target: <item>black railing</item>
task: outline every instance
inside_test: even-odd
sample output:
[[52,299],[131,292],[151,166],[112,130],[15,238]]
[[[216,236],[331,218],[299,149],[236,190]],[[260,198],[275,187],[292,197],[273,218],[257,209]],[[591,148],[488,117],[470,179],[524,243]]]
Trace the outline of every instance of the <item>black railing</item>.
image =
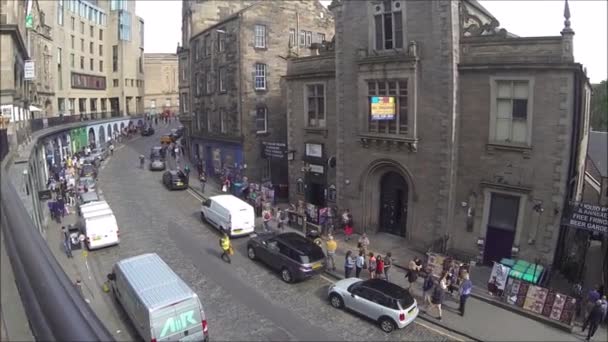
[[99,120],[120,117],[122,116],[120,112],[114,111],[110,112],[95,112],[67,115],[57,116],[45,118],[41,118],[30,120],[31,131],[34,132],[45,128],[58,126],[69,123],[82,122],[80,121]]

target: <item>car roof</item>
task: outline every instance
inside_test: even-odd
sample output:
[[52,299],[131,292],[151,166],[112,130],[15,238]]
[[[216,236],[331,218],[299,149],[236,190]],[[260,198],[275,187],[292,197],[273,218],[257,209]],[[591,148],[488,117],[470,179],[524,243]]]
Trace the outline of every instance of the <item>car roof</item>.
[[156,146],[152,147],[152,150],[161,150],[164,148],[161,146]]
[[249,207],[250,205],[237,197],[232,195],[226,194],[225,195],[221,195],[211,196],[210,199],[214,201],[220,205],[226,207]]
[[98,194],[94,191],[89,191],[91,192],[85,192],[80,194],[81,199],[86,202],[88,202],[97,201],[99,198]]
[[311,254],[313,249],[318,249],[320,247],[305,237],[301,235],[296,233],[291,232],[289,233],[283,233],[276,236],[276,239],[281,241],[300,252],[306,255]]
[[397,299],[409,299],[413,296],[405,289],[393,283],[387,281],[383,279],[376,278],[363,281],[361,285],[378,291],[390,297]]

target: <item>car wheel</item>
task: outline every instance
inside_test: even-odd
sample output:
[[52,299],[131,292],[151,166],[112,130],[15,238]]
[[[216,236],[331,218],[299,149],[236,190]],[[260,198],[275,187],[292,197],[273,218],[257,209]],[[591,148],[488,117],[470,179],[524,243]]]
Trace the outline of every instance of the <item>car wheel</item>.
[[330,304],[335,308],[340,309],[344,307],[344,302],[343,300],[338,294],[332,293],[329,298],[330,300]]
[[248,257],[252,260],[255,260],[256,258],[256,254],[254,248],[251,246],[249,246],[247,252]]
[[386,333],[391,333],[395,328],[395,324],[393,320],[387,317],[381,317],[379,321],[380,328]]
[[291,272],[286,268],[283,268],[281,271],[281,277],[283,281],[287,283],[291,283],[293,280]]

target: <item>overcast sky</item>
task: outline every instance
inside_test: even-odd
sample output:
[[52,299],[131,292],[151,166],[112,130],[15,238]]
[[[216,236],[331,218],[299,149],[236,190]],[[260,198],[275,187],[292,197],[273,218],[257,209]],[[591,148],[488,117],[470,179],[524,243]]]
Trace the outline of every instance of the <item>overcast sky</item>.
[[[588,70],[588,75],[594,84],[607,78],[608,22],[608,2],[604,0],[570,0],[571,26],[575,32],[574,43],[574,52],[576,61],[583,64]],[[480,2],[498,19],[502,27],[513,33],[523,37],[528,36],[558,36],[564,25],[563,20],[564,0],[536,1],[511,1],[481,0]],[[181,1],[138,0],[136,6],[137,15],[141,16],[145,22],[145,52],[176,52],[176,48],[181,39]],[[320,1],[326,5],[332,1]]]

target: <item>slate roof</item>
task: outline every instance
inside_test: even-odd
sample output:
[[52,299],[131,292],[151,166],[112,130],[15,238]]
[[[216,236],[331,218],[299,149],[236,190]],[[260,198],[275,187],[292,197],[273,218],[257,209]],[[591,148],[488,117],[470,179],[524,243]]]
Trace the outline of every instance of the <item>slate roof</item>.
[[608,177],[608,132],[591,131],[589,135],[589,139],[588,148],[587,154],[592,161],[594,165],[598,170],[602,177]]

